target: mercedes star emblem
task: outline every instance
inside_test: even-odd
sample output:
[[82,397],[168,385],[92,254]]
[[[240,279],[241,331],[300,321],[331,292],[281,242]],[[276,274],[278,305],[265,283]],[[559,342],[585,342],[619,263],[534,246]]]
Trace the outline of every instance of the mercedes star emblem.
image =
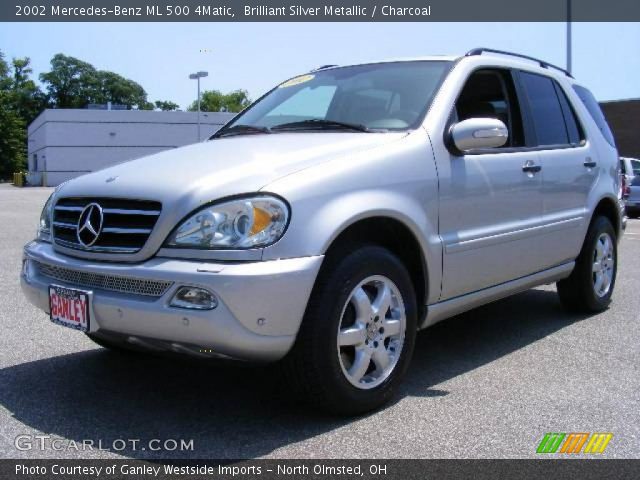
[[77,238],[80,244],[86,247],[89,247],[95,244],[98,239],[103,227],[103,211],[99,204],[95,203],[89,203],[82,211],[78,220],[77,227]]

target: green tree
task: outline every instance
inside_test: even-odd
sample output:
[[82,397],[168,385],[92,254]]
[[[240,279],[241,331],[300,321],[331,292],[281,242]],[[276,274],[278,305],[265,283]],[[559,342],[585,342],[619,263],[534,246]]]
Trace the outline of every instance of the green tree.
[[56,54],[51,61],[51,71],[40,74],[40,79],[45,85],[53,105],[58,108],[82,108],[93,101],[97,87],[96,71],[94,67],[88,63],[75,58],[61,54]]
[[24,121],[11,106],[10,93],[6,91],[0,91],[0,179],[5,180],[11,178],[12,174],[25,168],[26,164],[26,125]]
[[110,101],[114,104],[126,105],[130,108],[149,109],[149,104],[145,90],[137,83],[118,74],[108,71],[96,71],[95,76],[95,90],[92,94],[92,103],[97,103],[102,104]]
[[239,112],[250,105],[252,102],[248,95],[247,91],[242,89],[238,89],[228,93],[224,96],[225,100],[224,106],[226,107],[228,112]]
[[138,105],[137,104],[137,109],[140,110],[150,110],[150,111],[155,109],[155,106],[153,102],[145,101],[145,102]]
[[[217,90],[211,90],[203,92],[201,96],[201,111],[214,112],[224,111],[233,112],[238,112],[250,105],[251,101],[246,90],[240,89],[224,94]],[[195,100],[188,108],[189,111],[197,111],[197,103]]]
[[158,100],[156,101],[155,102],[155,108],[164,111],[174,111],[179,109],[179,105],[171,101],[164,101]]
[[129,108],[144,109],[153,109],[154,105],[147,100],[147,94],[141,85],[114,72],[97,70],[90,64],[79,59],[61,54],[56,54],[51,61],[51,71],[40,75],[41,81],[45,84],[53,105],[58,108],[83,108],[90,104],[104,104],[108,102],[115,104],[125,105]]
[[9,88],[11,84],[11,80],[9,76],[9,67],[7,63],[4,58],[4,54],[0,49],[0,90],[5,90]]
[[4,58],[4,54],[0,50],[0,179],[9,179],[13,173],[24,168],[26,159],[26,125],[17,110],[14,92],[12,88],[12,80],[9,74],[9,67]]
[[23,58],[14,58],[12,62],[13,70],[13,76],[11,88],[14,95],[13,99],[15,106],[17,112],[27,125],[31,123],[48,105],[48,100],[47,96],[35,83],[30,77],[33,72],[30,66],[30,59],[27,57]]

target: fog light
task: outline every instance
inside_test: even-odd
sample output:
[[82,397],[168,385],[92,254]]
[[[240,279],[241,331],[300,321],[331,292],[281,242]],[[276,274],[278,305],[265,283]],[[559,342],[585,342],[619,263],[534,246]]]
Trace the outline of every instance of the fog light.
[[194,287],[182,286],[175,293],[170,303],[170,306],[180,308],[206,310],[210,310],[216,308],[218,304],[217,298],[210,292],[202,288]]

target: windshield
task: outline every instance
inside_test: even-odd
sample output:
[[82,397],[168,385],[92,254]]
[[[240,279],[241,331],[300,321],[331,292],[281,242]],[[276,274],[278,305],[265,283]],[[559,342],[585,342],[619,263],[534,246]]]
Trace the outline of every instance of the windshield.
[[330,130],[341,129],[366,131],[404,130],[416,127],[426,112],[450,64],[446,61],[412,61],[371,64],[322,70],[299,76],[284,82],[264,96],[215,135],[236,134],[269,133],[280,130]]

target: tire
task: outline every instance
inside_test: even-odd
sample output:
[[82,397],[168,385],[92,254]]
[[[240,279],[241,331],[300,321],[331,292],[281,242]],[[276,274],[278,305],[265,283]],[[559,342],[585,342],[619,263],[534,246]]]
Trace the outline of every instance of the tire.
[[617,236],[611,223],[605,216],[597,216],[592,222],[587,233],[582,249],[576,261],[575,267],[569,278],[557,282],[557,289],[562,305],[571,312],[586,313],[595,313],[605,311],[610,303],[615,284],[617,271]]
[[[409,273],[400,260],[388,250],[374,245],[352,246],[327,257],[315,285],[295,344],[283,362],[286,385],[307,403],[332,413],[351,415],[361,414],[376,409],[391,399],[408,368],[414,350],[417,320],[416,298]],[[377,307],[382,299],[388,300],[391,308]],[[339,339],[344,345],[338,346]]]

